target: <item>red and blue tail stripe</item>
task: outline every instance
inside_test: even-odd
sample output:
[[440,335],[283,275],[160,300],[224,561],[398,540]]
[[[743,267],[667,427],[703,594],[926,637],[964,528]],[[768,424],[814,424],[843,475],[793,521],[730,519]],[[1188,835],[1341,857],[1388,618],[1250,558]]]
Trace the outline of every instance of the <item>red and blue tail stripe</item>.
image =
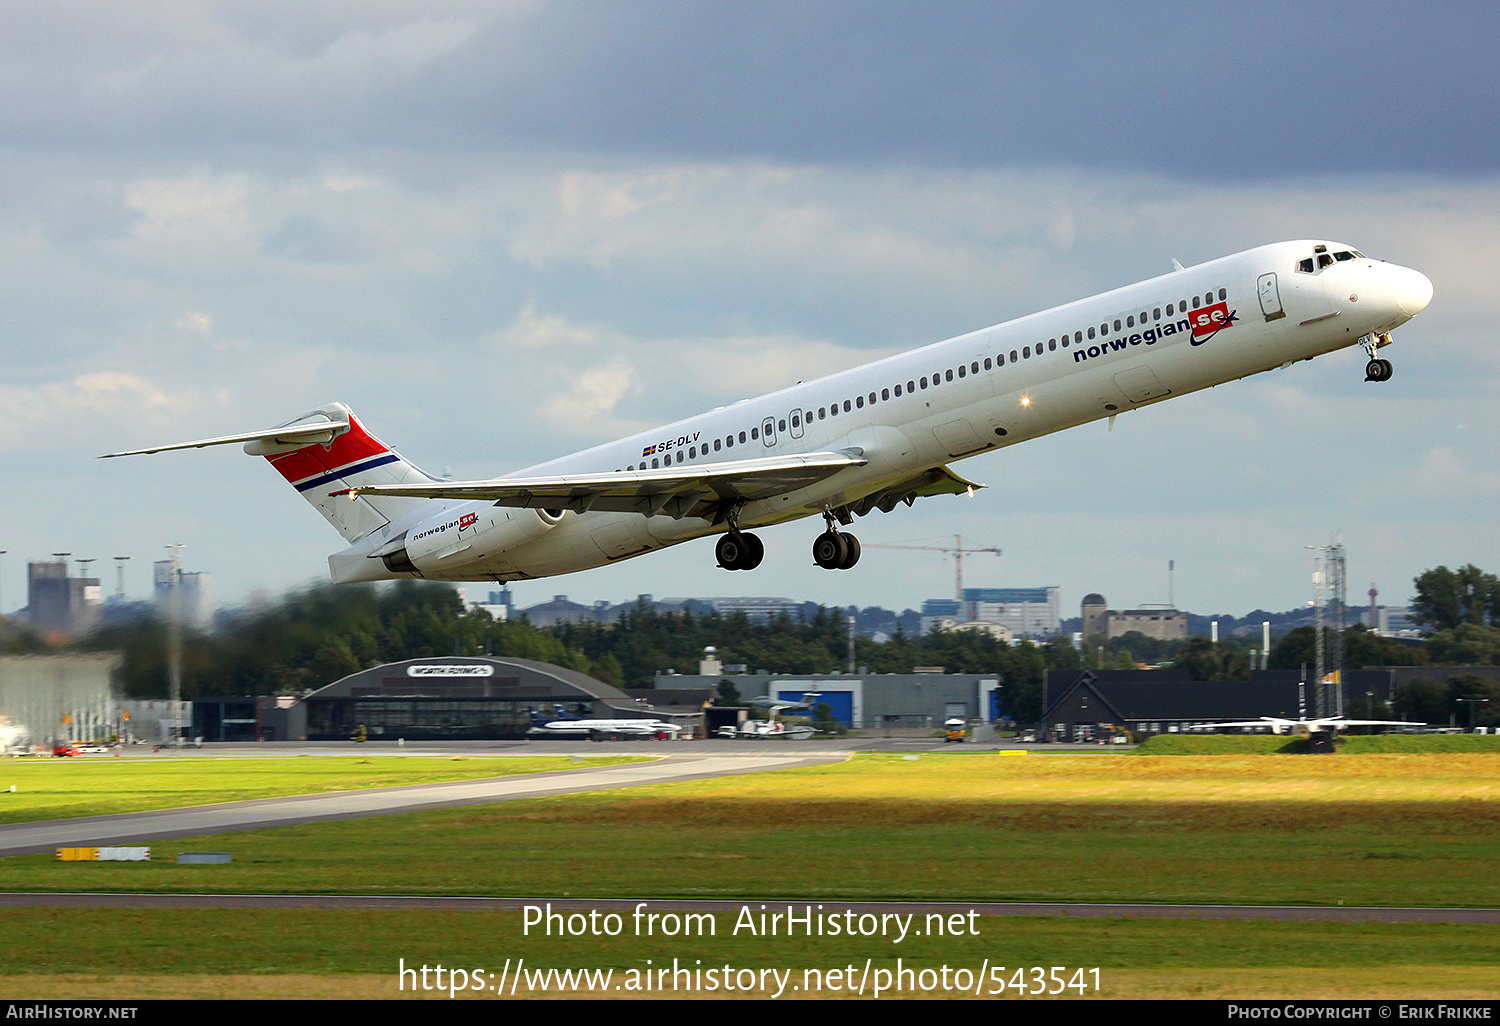
[[400,460],[399,456],[364,430],[351,416],[349,430],[340,435],[328,446],[314,445],[288,453],[270,455],[266,457],[283,477],[300,492],[327,485]]

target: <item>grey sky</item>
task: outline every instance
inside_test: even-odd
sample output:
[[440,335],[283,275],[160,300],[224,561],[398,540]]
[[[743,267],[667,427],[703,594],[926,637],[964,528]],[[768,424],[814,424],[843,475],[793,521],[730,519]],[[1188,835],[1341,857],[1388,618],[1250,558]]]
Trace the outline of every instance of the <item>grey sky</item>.
[[[1398,335],[1392,383],[1363,385],[1359,354],[1344,353],[1091,426],[959,465],[990,487],[973,500],[937,500],[860,523],[862,539],[906,544],[957,533],[1007,554],[967,570],[971,585],[1062,584],[1065,607],[1096,589],[1118,606],[1163,599],[1165,560],[1177,559],[1179,602],[1198,611],[1285,607],[1308,598],[1309,545],[1344,531],[1352,580],[1402,602],[1413,574],[1438,563],[1500,566],[1493,515],[1500,493],[1495,457],[1500,212],[1495,123],[1496,17],[1481,5],[1067,5],[819,3],[203,3],[12,7],[0,40],[0,339],[0,458],[10,484],[0,502],[0,602],[22,602],[22,562],[56,551],[152,560],[165,542],[185,541],[188,568],[213,571],[224,601],[317,578],[340,540],[264,465],[224,449],[97,463],[97,451],[260,427],[336,398],[350,403],[376,433],[430,471],[490,477],[612,436],[1146,277],[1271,240],[1325,235],[1426,271],[1437,286],[1432,307]],[[949,591],[952,572],[933,555],[871,551],[854,574],[826,574],[807,565],[814,524],[768,530],[766,565],[751,576],[716,571],[707,542],[573,577],[516,586],[523,601],[739,591],[903,607]]]

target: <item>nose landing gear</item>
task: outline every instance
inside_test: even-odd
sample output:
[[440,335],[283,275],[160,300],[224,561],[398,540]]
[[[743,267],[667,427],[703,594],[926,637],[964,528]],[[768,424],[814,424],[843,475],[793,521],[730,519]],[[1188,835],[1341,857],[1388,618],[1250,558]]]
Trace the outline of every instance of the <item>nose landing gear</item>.
[[1393,366],[1390,361],[1376,356],[1377,350],[1391,343],[1392,339],[1388,333],[1384,335],[1367,335],[1361,340],[1361,344],[1366,350],[1369,356],[1367,364],[1365,382],[1381,382],[1389,380],[1393,374]]

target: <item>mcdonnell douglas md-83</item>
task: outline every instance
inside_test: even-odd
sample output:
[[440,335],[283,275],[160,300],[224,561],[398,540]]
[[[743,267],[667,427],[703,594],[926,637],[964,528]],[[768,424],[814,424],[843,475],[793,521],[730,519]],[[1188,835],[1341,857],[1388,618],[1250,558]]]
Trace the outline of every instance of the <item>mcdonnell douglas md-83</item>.
[[826,526],[811,544],[813,561],[826,569],[851,569],[860,558],[860,542],[846,528],[858,517],[931,495],[967,493],[977,486],[949,469],[951,462],[1357,344],[1368,352],[1365,381],[1386,382],[1393,367],[1376,352],[1391,341],[1390,332],[1426,308],[1433,291],[1428,277],[1330,241],[1293,241],[1256,248],[1171,273],[752,399],[486,481],[452,482],[427,475],[365,430],[347,406],[334,402],[272,429],[107,455],[120,456],[232,443],[268,460],[343,536],[349,547],[328,557],[333,581],[350,582],[416,577],[450,581],[511,581],[580,571],[715,534],[717,564],[727,570],[751,570],[763,559],[762,541],[750,529],[821,515]]

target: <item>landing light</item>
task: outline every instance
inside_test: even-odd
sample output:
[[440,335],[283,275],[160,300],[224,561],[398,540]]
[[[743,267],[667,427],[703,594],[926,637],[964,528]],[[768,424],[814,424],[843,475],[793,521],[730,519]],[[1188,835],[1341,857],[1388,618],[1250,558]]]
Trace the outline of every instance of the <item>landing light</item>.
[[1021,396],[1021,406],[1026,407],[1030,405],[1032,400],[1030,396]]

